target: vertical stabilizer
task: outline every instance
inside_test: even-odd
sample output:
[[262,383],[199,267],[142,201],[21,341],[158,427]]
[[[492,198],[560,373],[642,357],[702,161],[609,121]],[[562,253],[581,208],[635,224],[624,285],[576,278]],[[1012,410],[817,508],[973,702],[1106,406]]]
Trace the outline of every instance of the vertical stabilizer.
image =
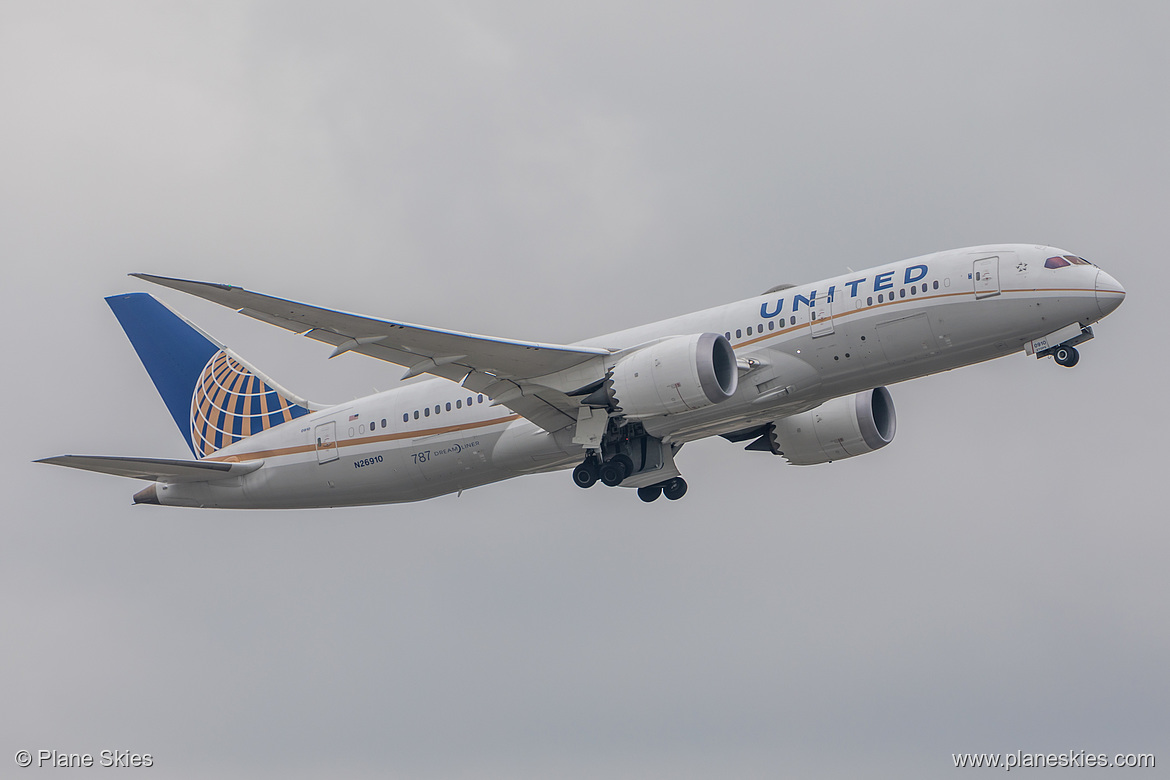
[[106,299],[134,348],[193,453],[200,459],[243,438],[309,413],[310,404],[277,386],[221,344],[217,343],[150,295],[142,292],[110,297]]

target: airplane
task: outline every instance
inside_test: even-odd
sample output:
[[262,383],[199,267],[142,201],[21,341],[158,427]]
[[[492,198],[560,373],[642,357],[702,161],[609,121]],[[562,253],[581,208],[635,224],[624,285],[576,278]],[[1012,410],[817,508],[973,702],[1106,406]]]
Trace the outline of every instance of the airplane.
[[146,292],[106,298],[192,451],[194,459],[62,455],[37,461],[152,482],[133,496],[134,503],[192,507],[275,509],[387,504],[427,499],[523,475],[569,469],[576,486],[633,487],[642,501],[682,499],[688,487],[676,463],[684,444],[714,435],[801,466],[821,464],[881,450],[895,438],[896,414],[888,385],[1020,352],[1072,368],[1079,360],[1078,346],[1094,337],[1092,325],[1121,306],[1126,291],[1111,275],[1079,256],[1050,246],[1007,244],[965,248],[922,256],[804,285],[779,285],[756,297],[565,345],[494,338],[335,311],[225,285],[141,274],[130,276],[200,297],[333,347],[331,358],[351,351],[405,367],[402,386],[338,405],[315,404],[291,392]]

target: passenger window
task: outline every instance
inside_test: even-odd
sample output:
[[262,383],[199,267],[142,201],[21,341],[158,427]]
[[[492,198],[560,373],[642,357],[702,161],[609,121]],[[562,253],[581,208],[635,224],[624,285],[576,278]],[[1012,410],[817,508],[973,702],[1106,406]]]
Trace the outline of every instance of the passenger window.
[[426,407],[423,411],[425,417],[429,417],[430,415],[430,407]]
[[477,402],[479,403],[483,403],[484,397],[482,394],[478,394],[480,395],[477,395]]
[[912,285],[911,290],[911,295],[916,295],[917,293],[917,289],[916,285]]
[[461,399],[460,399],[456,401],[456,408],[458,409],[462,408],[463,403]]
[[473,398],[468,396],[467,401],[467,405],[470,407],[473,403]]
[[939,289],[939,283],[936,279],[933,283],[933,289],[935,290]]
[[403,422],[406,423],[409,421],[409,414],[404,412],[403,417]]
[[879,304],[884,302],[884,294],[880,293],[879,292],[878,298],[878,302]]
[[355,428],[351,427],[348,430],[348,435],[350,438],[354,437],[354,429]]
[[387,422],[386,418],[382,418],[381,421],[381,427],[383,428],[387,427]]
[[741,329],[737,329],[735,333],[736,333],[736,338],[742,338],[742,331]]
[[873,304],[873,300],[872,296],[871,296],[867,298],[867,306],[872,306]]
[[903,288],[899,290],[899,297],[901,298],[905,298],[906,296],[906,292],[905,288]]
[[769,321],[768,323],[768,327],[769,331],[773,331],[775,328],[775,321]]
[[790,319],[790,325],[794,326],[796,323],[796,318],[794,314]]
[[419,419],[420,415],[418,410],[415,410],[413,414],[414,419],[417,420]]
[[452,406],[450,402],[445,403],[445,410],[449,412],[452,410]]
[[747,335],[750,336],[753,334],[753,330],[752,326],[748,326],[747,331]]
[[363,434],[366,432],[366,428],[364,423],[359,425],[358,430],[359,434]]
[[434,408],[435,408],[435,414],[438,415],[441,411],[441,406],[437,403]]

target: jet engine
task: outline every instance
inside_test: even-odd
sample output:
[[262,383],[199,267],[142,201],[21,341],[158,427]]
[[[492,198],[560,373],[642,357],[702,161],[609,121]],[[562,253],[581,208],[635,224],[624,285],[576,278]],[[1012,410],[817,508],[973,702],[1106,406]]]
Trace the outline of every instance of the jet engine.
[[637,350],[620,358],[613,368],[605,388],[609,403],[630,419],[639,419],[690,411],[720,403],[732,397],[738,387],[738,372],[735,354],[728,340],[721,334],[704,333],[667,338]]
[[775,421],[760,440],[750,445],[748,449],[766,449],[777,455],[782,455],[793,465],[814,465],[868,453],[886,446],[893,440],[896,429],[896,417],[891,395],[884,386],[871,390],[831,400],[814,409]]

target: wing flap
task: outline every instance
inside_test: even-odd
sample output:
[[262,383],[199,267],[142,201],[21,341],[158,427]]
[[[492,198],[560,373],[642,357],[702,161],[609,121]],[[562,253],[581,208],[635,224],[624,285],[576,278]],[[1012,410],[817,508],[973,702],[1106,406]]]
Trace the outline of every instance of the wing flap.
[[171,483],[214,481],[237,477],[254,471],[264,464],[262,460],[236,463],[108,456],[92,456],[64,455],[37,460],[36,463],[45,463],[118,476],[158,482]]

